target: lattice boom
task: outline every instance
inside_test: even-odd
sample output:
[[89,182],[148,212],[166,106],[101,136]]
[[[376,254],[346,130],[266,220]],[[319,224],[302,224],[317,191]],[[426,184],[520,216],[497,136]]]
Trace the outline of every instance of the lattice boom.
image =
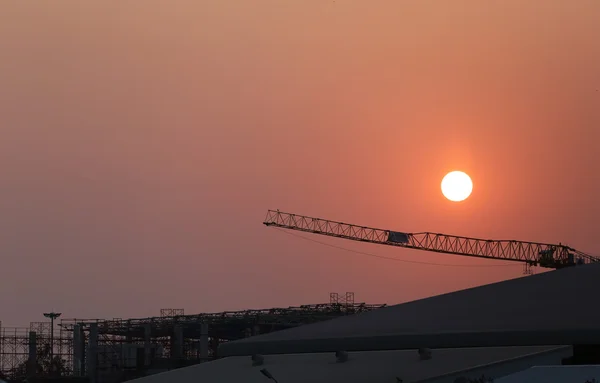
[[457,236],[428,232],[408,233],[379,229],[277,211],[269,210],[264,225],[357,241],[442,253],[501,260],[524,262],[528,264],[551,268],[559,268],[579,264],[598,262],[599,259],[578,251],[562,244],[549,244],[511,240],[490,240]]

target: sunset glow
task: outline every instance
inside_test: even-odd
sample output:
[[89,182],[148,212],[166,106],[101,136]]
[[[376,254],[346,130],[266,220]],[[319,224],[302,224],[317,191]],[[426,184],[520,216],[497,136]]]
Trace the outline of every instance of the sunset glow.
[[[346,241],[267,229],[260,222],[269,208],[389,230],[446,233],[469,237],[569,244],[584,252],[600,256],[597,228],[600,215],[600,171],[597,154],[600,141],[600,1],[520,0],[488,1],[312,1],[298,0],[222,1],[95,1],[3,1],[0,13],[0,141],[2,274],[0,292],[2,328],[27,326],[51,309],[68,318],[146,318],[159,314],[161,308],[184,308],[188,314],[330,302],[330,293],[355,292],[357,302],[393,304],[522,276],[524,266],[404,248]],[[441,180],[454,169],[470,174],[473,188],[468,199],[456,203],[442,195]]]

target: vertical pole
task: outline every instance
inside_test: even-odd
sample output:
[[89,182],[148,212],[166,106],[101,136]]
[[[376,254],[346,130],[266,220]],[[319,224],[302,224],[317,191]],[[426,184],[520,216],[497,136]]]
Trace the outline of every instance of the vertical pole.
[[[4,350],[3,343],[4,338],[4,334],[2,328],[2,321],[0,321],[0,350]],[[4,371],[3,359],[5,358],[0,357],[0,371]]]
[[150,366],[151,362],[151,324],[147,322],[144,326],[144,366],[146,367]]
[[86,367],[86,335],[82,324],[81,327],[82,325],[80,332],[80,344],[79,342],[80,347],[81,357],[79,365],[80,371],[80,376],[84,377],[87,376]]
[[173,341],[172,358],[177,359],[181,359],[183,356],[184,341],[183,336],[183,330],[181,325],[175,324],[173,332]]
[[54,350],[54,316],[53,316],[49,319],[51,319],[51,330],[50,349],[50,375],[53,375],[54,369],[54,356],[53,358]]
[[204,362],[208,360],[208,350],[209,346],[208,329],[208,324],[203,322],[200,326],[199,354],[200,360],[200,361]]
[[81,363],[83,356],[83,352],[82,345],[81,341],[82,337],[81,325],[77,324],[73,326],[73,340],[72,338],[73,346],[73,364],[72,368],[75,376],[77,377],[81,376],[82,371],[81,370]]
[[35,331],[29,331],[29,343],[28,358],[26,368],[26,375],[29,377],[34,377],[36,373],[37,351],[37,336]]
[[98,340],[98,323],[91,323],[90,327],[87,359],[86,357],[87,365],[87,372],[89,379],[90,383],[97,383],[97,362]]
[[55,319],[61,316],[61,313],[51,312],[49,313],[43,313],[44,316],[51,319],[51,329],[50,350],[50,373],[52,373],[54,369],[54,362],[53,358],[54,348],[54,319]]

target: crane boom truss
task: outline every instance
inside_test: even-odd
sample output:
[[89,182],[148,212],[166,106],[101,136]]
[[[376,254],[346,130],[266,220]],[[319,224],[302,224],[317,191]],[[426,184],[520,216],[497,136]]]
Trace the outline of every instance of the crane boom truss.
[[597,262],[599,259],[578,251],[562,244],[558,245],[511,240],[489,240],[427,232],[413,233],[398,232],[356,225],[272,210],[269,210],[264,222],[265,226],[270,226],[362,242],[386,245],[433,252],[492,259],[523,262],[530,265],[552,268],[561,268],[567,266]]

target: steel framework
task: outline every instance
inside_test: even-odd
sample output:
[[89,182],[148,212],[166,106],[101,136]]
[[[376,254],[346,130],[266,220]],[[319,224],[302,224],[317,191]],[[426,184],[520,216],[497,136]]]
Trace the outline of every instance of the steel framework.
[[264,333],[321,321],[341,316],[369,311],[386,306],[382,304],[353,303],[353,293],[345,294],[352,299],[340,299],[338,295],[334,293],[329,304],[304,305],[295,307],[263,309],[185,315],[165,316],[135,319],[62,319],[60,326],[67,331],[73,331],[75,325],[82,325],[85,331],[89,330],[91,324],[97,324],[100,335],[120,336],[135,339],[143,339],[147,325],[151,326],[153,337],[171,337],[175,324],[182,327],[184,338],[193,338],[198,335],[200,324],[210,324],[209,336],[220,341],[231,341],[247,337],[249,328],[254,333]]
[[10,328],[2,327],[0,322],[0,378],[12,378],[22,370],[23,370],[29,354],[29,328]]
[[28,372],[28,362],[31,351],[32,334],[35,334],[35,362],[33,366],[35,373],[40,376],[50,375],[50,365],[58,367],[55,371],[63,375],[71,375],[70,367],[72,356],[72,344],[71,333],[63,330],[60,331],[58,337],[54,336],[54,362],[52,363],[50,358],[51,336],[51,322],[31,322],[29,327],[10,328],[4,327],[0,323],[0,378],[17,381],[24,379]]
[[549,244],[511,240],[489,240],[427,232],[411,233],[399,232],[368,227],[289,213],[281,212],[277,210],[269,210],[264,222],[265,226],[270,226],[356,241],[393,246],[426,251],[482,258],[523,262],[529,265],[556,269],[577,264],[598,262],[599,259],[561,244]]
[[171,317],[180,316],[184,315],[184,309],[161,309],[160,312],[160,316],[163,317]]
[[354,304],[354,293],[352,292],[346,292],[345,295],[341,295],[337,293],[330,293],[330,304],[333,305],[346,305],[353,306]]
[[[217,347],[222,343],[302,325],[373,310],[387,306],[383,304],[354,303],[354,293],[337,294],[332,292],[329,303],[293,307],[207,313],[187,315],[180,309],[163,309],[157,317],[133,319],[62,319],[60,325],[61,330],[70,334],[70,349],[64,357],[72,362],[76,360],[74,346],[77,332],[87,351],[92,343],[97,351],[94,371],[86,371],[89,354],[85,350],[81,363],[82,369],[74,368],[75,374],[94,375],[97,383],[115,383],[150,374],[218,358]],[[94,344],[91,340],[96,332],[97,340]]]
[[[61,365],[60,373],[64,376],[94,376],[96,383],[116,383],[157,372],[163,371],[217,358],[217,348],[220,343],[236,340],[255,335],[317,322],[385,307],[384,304],[354,303],[354,293],[330,293],[330,303],[292,307],[208,313],[186,315],[182,309],[161,309],[160,316],[137,319],[61,319],[59,326],[59,335],[54,337],[54,360]],[[50,362],[51,326],[49,322],[32,322],[28,328],[3,328],[0,321],[0,378],[25,379],[30,352],[31,334],[35,332],[36,364],[36,376],[47,376]],[[94,368],[91,372],[87,368],[92,347],[95,351]],[[149,358],[143,353],[149,349]],[[204,354],[202,341],[206,342]],[[79,355],[75,350],[79,345]]]

